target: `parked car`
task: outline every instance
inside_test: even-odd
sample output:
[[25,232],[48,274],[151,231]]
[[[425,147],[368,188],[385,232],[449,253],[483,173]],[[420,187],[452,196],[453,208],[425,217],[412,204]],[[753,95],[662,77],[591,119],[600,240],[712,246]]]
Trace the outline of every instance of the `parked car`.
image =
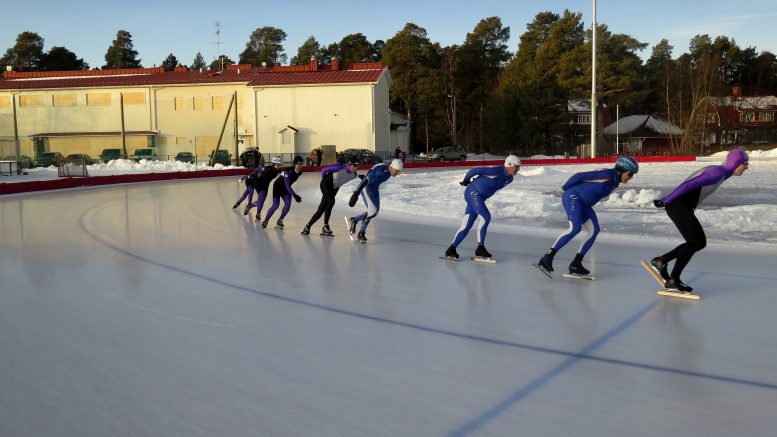
[[178,152],[174,158],[176,162],[177,161],[187,163],[194,163],[195,159],[193,153],[189,152]]
[[83,159],[85,160],[87,165],[90,165],[94,163],[94,161],[91,157],[91,156],[87,154],[76,153],[74,154],[70,154],[66,156],[66,159]]
[[212,151],[209,158],[212,158],[214,164],[219,163],[225,166],[228,166],[232,164],[231,159],[232,154],[229,154],[227,150],[216,150],[214,158],[214,152]]
[[148,160],[156,160],[156,154],[153,149],[147,148],[142,149],[136,149],[132,156],[132,160],[139,161],[143,159]]
[[35,166],[44,167],[52,166],[53,165],[57,165],[58,160],[65,158],[60,152],[44,152],[37,156],[34,162]]
[[450,161],[460,160],[462,161],[466,160],[466,152],[463,148],[456,146],[448,146],[444,147],[441,147],[429,154],[426,158],[429,161],[437,161],[441,162]]
[[0,160],[7,161],[19,161],[22,169],[26,168],[30,168],[34,166],[34,162],[32,158],[26,155],[20,155],[18,160],[16,156],[12,155],[6,156]]
[[381,158],[373,152],[367,149],[346,149],[341,152],[343,162],[347,161],[353,156],[359,157],[361,163],[366,163],[371,164],[384,162],[382,158]]
[[111,160],[122,159],[122,154],[121,149],[115,148],[110,148],[108,149],[104,149],[100,155],[100,161],[105,164]]

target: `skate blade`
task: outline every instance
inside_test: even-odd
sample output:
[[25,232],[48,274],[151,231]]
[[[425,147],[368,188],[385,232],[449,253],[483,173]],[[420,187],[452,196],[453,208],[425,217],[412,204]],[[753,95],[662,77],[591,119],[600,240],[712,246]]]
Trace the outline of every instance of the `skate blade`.
[[583,275],[568,273],[561,275],[566,278],[590,280],[591,281],[595,280],[595,277],[590,275]]
[[445,256],[441,256],[438,258],[445,260],[457,262],[460,260],[457,258]]
[[659,284],[659,285],[663,287],[665,285],[665,281],[662,279],[660,275],[650,263],[643,259],[641,261],[642,266],[648,271]]
[[283,231],[284,229],[285,228],[281,226],[277,226],[277,225],[273,228],[276,230],[278,230]]
[[344,217],[346,224],[346,229],[352,242],[354,241],[354,238],[352,233],[350,233],[350,225],[348,219],[348,217]]
[[318,234],[322,237],[334,237],[334,234],[325,234],[321,233],[323,234]]
[[662,289],[657,291],[658,295],[668,296],[681,298],[695,300],[699,300],[701,296],[697,294],[690,292],[683,292],[672,290],[666,289]]
[[543,267],[536,263],[531,264],[538,269],[541,272],[550,278],[554,278],[553,277],[552,273],[547,270]]
[[469,258],[473,261],[484,263],[493,264],[497,263],[496,262],[496,260],[492,258],[474,256],[474,257]]

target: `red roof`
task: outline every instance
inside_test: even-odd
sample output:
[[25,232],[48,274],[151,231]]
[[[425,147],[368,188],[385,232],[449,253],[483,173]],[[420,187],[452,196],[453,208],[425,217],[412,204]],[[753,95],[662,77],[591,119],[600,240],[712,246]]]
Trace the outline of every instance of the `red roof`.
[[161,68],[151,68],[108,70],[94,70],[51,72],[6,72],[4,77],[0,79],[0,90],[23,89],[78,88],[147,86],[158,85],[186,85],[232,83],[242,83],[248,86],[266,86],[359,83],[376,83],[384,69],[383,63],[375,63],[319,65],[313,63],[302,66],[280,66],[253,68],[249,65],[230,66],[225,71],[197,71],[183,70],[166,72]]

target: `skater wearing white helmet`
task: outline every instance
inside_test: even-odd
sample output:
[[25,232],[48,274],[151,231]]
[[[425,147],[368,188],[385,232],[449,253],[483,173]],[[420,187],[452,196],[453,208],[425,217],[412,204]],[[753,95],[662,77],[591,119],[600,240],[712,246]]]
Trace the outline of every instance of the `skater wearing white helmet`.
[[351,236],[356,232],[356,226],[359,222],[363,222],[357,236],[357,240],[362,243],[366,243],[366,238],[365,233],[370,221],[378,214],[380,206],[379,190],[379,186],[390,178],[398,175],[403,169],[403,162],[399,159],[393,159],[389,165],[382,163],[377,164],[372,167],[352,195],[349,201],[349,206],[354,207],[360,194],[367,208],[367,211],[355,217],[347,217],[348,229]]
[[456,232],[454,239],[446,251],[443,258],[456,260],[460,257],[456,249],[468,233],[478,216],[482,217],[476,233],[478,245],[473,259],[480,261],[493,262],[492,256],[486,249],[484,245],[488,226],[492,217],[484,202],[497,191],[503,188],[512,182],[521,165],[520,159],[514,155],[509,155],[502,166],[473,168],[468,171],[460,184],[465,187],[464,198],[467,205],[462,220],[460,228]]

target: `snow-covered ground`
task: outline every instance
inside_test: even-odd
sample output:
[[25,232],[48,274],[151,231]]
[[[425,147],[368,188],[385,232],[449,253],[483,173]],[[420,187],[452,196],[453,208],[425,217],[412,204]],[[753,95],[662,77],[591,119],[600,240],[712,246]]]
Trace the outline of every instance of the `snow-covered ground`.
[[[777,246],[777,150],[750,152],[750,167],[742,177],[732,177],[721,186],[717,192],[705,200],[697,214],[708,235],[711,244]],[[641,164],[639,174],[627,184],[623,184],[608,198],[595,206],[603,231],[601,238],[619,238],[640,239],[660,237],[676,237],[676,230],[663,211],[653,207],[652,201],[668,193],[699,167],[723,162],[725,151],[693,162]],[[603,165],[583,165],[523,166],[513,183],[488,200],[494,226],[536,227],[551,234],[561,232],[566,226],[566,218],[560,200],[561,186],[573,173],[597,169]],[[463,211],[461,180],[467,168],[458,168],[450,170],[410,170],[380,187],[382,214],[393,213],[404,215],[408,221],[457,221]],[[217,163],[215,167],[171,161],[147,161],[118,160],[88,167],[89,174],[97,176],[119,174],[229,169]],[[27,175],[0,178],[0,182],[57,179],[56,167],[30,169]],[[339,200],[347,202],[354,182],[340,190]],[[504,158],[490,155],[473,155],[469,161]],[[549,158],[543,155],[532,158]]]

